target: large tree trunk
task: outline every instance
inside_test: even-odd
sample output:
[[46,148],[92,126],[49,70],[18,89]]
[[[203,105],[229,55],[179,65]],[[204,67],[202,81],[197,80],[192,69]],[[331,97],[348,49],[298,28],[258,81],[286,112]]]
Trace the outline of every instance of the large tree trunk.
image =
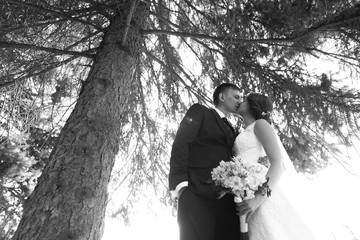
[[[119,148],[119,138],[122,133],[122,118],[125,112],[130,89],[142,39],[140,29],[148,13],[145,5],[135,5],[135,11],[132,15],[131,7],[133,1],[127,1],[129,5],[118,9],[118,13],[112,21],[104,38],[94,64],[84,85],[75,108],[66,123],[59,136],[57,145],[53,150],[48,164],[45,168],[36,188],[24,205],[23,217],[13,238],[34,240],[74,239],[79,240],[101,239],[107,199],[107,188],[115,158]],[[126,20],[129,14],[133,17],[130,28],[126,28]],[[122,42],[125,32],[127,32],[126,43]]]

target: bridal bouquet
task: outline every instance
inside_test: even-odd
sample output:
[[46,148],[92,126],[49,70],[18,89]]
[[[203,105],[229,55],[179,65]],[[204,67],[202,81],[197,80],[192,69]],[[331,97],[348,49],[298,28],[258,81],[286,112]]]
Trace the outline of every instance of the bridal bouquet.
[[[268,169],[263,165],[259,163],[252,163],[241,161],[241,158],[233,158],[232,161],[224,162],[226,161],[221,161],[218,167],[214,168],[211,173],[212,179],[214,181],[215,185],[220,191],[220,198],[226,194],[226,193],[230,193],[234,195],[234,201],[238,203],[244,200],[250,199],[255,197],[255,192],[262,186],[266,185],[267,181],[265,178]],[[240,222],[241,232],[248,232],[247,224],[245,220],[245,216],[240,216]]]

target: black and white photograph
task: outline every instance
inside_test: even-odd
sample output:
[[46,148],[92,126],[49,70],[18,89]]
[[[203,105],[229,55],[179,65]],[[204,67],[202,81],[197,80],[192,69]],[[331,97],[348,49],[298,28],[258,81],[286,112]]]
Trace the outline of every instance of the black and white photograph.
[[0,0],[0,240],[277,240],[360,240],[360,31],[360,0],[45,0]]

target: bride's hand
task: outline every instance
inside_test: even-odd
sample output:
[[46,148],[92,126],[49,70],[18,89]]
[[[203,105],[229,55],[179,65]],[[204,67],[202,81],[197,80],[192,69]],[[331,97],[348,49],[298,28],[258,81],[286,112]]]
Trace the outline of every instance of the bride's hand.
[[248,222],[249,218],[260,205],[262,204],[266,197],[262,195],[256,195],[255,198],[247,200],[245,200],[239,203],[237,203],[237,208],[238,214],[239,216],[246,215],[246,222]]

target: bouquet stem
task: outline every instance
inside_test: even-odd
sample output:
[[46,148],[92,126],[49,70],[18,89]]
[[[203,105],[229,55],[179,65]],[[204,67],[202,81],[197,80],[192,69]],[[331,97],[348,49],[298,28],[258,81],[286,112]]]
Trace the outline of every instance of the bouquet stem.
[[[240,232],[243,233],[247,233],[248,231],[248,224],[246,222],[246,215],[242,215],[238,218],[240,218]],[[234,198],[234,202],[237,203],[243,202],[241,201],[243,200],[239,197],[235,196]]]

